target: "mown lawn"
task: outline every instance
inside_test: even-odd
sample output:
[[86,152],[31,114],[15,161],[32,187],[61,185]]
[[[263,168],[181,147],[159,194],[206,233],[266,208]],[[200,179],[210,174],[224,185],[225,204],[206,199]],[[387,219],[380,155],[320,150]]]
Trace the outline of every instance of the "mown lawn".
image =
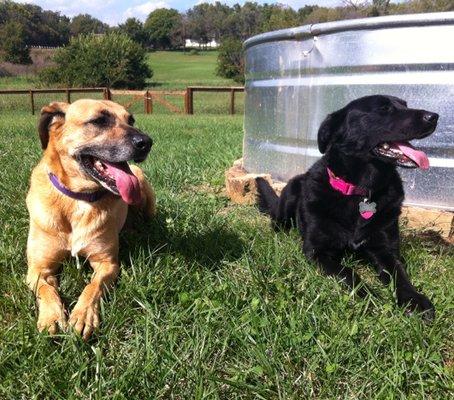
[[[23,113],[8,113],[0,119],[0,265],[0,399],[142,399],[165,398],[188,399],[308,399],[453,399],[454,345],[454,254],[447,246],[405,229],[403,249],[413,281],[433,300],[437,310],[436,320],[430,325],[423,324],[418,316],[408,317],[394,305],[392,291],[382,288],[369,272],[366,276],[381,298],[359,299],[334,280],[323,277],[301,255],[297,234],[274,233],[267,222],[252,206],[238,206],[230,203],[223,193],[224,172],[242,152],[242,118],[225,116],[137,116],[137,125],[153,137],[155,145],[143,167],[156,189],[159,209],[157,218],[149,225],[138,219],[122,234],[121,255],[122,271],[117,286],[102,307],[102,327],[87,344],[69,332],[54,338],[36,332],[36,309],[33,297],[24,284],[27,219],[25,199],[30,171],[40,156],[35,119]],[[61,291],[70,310],[91,274],[88,265],[78,269],[74,260],[65,263],[61,280]],[[367,269],[351,258],[346,264],[357,266],[364,275]]]
[[216,75],[217,55],[217,51],[201,51],[196,55],[191,55],[189,51],[158,51],[148,53],[148,62],[154,72],[153,78],[148,82],[157,89],[183,89],[187,86],[231,86],[236,84],[231,80],[222,78]]

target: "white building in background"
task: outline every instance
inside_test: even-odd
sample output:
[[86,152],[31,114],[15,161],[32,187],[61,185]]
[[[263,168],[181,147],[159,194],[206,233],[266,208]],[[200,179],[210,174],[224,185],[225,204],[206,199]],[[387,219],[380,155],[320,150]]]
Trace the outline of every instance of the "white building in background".
[[205,44],[199,42],[191,39],[186,39],[185,42],[185,47],[188,48],[213,48],[211,49],[219,47],[219,43],[217,42],[213,39],[209,42]]

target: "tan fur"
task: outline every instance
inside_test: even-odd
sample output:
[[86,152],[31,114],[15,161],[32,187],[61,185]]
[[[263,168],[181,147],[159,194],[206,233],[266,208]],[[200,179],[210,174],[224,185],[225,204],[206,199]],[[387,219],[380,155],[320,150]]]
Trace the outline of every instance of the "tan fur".
[[[61,183],[71,190],[78,192],[98,190],[101,186],[83,173],[73,156],[78,147],[88,142],[102,144],[122,138],[129,114],[123,107],[111,101],[79,100],[70,105],[65,103],[52,103],[42,109],[43,118],[50,115],[49,136],[48,144],[39,163],[32,172],[30,189],[27,198],[27,205],[30,216],[30,227],[27,248],[28,269],[27,282],[30,288],[35,292],[39,308],[38,327],[40,331],[47,329],[51,334],[57,333],[58,327],[63,329],[67,326],[65,309],[58,293],[58,282],[56,275],[61,261],[69,255],[86,257],[94,271],[91,282],[85,287],[69,318],[69,323],[86,340],[99,325],[99,304],[104,290],[113,284],[119,272],[118,251],[119,233],[126,219],[128,206],[121,198],[110,193],[97,202],[91,203],[72,199],[56,190],[49,180],[48,173],[51,172],[57,176]],[[106,110],[115,115],[116,123],[107,133],[95,136],[86,133],[86,122],[102,110]],[[142,194],[142,207],[146,215],[151,216],[155,214],[155,195],[151,186],[146,180],[140,168],[131,165],[132,170],[139,180]],[[46,132],[39,132],[46,137]]]

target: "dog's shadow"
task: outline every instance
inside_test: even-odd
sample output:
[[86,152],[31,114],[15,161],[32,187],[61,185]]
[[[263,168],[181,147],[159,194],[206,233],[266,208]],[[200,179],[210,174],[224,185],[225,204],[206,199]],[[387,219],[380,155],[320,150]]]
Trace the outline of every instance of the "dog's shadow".
[[159,211],[155,217],[148,219],[143,217],[140,213],[134,212],[130,213],[126,224],[120,236],[120,262],[126,266],[130,264],[132,255],[137,254],[144,250],[154,255],[165,254],[173,254],[183,257],[188,264],[197,263],[207,269],[215,271],[225,262],[230,262],[241,258],[244,253],[245,243],[235,231],[228,225],[219,224],[208,226],[201,230],[193,229],[180,230],[177,228],[168,226],[169,216],[163,211]]
[[403,239],[407,242],[411,241],[416,241],[428,251],[437,253],[441,250],[448,255],[454,255],[454,243],[448,239],[444,237],[437,231],[429,229],[424,230],[410,230],[403,235]]

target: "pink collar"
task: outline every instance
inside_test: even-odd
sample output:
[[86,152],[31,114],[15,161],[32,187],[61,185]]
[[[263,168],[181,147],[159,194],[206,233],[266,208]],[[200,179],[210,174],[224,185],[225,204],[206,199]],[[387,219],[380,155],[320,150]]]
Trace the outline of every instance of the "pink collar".
[[329,182],[332,188],[340,192],[344,195],[348,196],[353,195],[368,196],[368,191],[355,185],[345,181],[337,176],[327,167],[327,170],[329,178]]

